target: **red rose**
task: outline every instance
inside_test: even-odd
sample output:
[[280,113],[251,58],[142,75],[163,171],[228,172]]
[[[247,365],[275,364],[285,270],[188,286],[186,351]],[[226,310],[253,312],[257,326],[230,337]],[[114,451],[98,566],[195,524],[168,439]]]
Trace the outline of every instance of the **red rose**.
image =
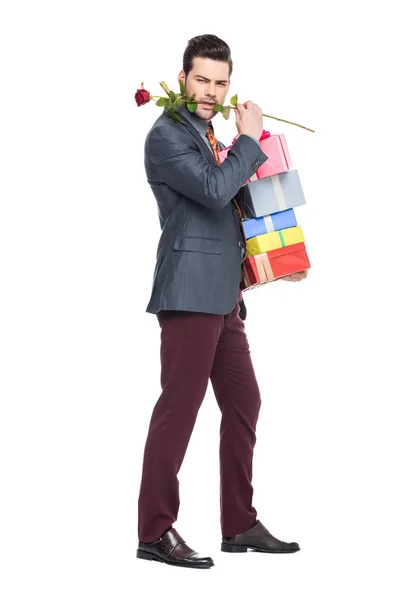
[[140,106],[149,102],[151,98],[150,94],[147,90],[143,89],[138,89],[135,94],[135,100],[137,104],[137,106]]

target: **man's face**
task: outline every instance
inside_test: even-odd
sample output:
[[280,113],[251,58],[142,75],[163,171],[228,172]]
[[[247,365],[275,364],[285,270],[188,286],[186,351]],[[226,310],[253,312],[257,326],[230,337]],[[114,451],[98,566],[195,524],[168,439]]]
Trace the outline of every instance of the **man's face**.
[[196,95],[194,99],[198,104],[195,114],[200,118],[206,121],[210,121],[218,112],[212,110],[210,105],[217,104],[223,105],[228,92],[230,83],[229,76],[229,65],[227,62],[217,61],[207,58],[197,57],[193,59],[191,70],[186,78],[183,70],[178,74],[178,81],[182,80],[185,85],[186,98],[189,98],[194,92]]

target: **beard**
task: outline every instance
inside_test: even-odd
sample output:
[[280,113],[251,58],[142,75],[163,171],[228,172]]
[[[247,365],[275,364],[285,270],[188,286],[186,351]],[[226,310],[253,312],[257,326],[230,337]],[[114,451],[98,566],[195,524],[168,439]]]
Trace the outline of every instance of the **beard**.
[[[200,106],[200,104],[202,100],[198,101],[197,101],[195,97],[194,101],[198,102],[198,105],[196,110],[194,114],[203,120],[208,121],[214,117],[217,113],[218,112],[211,109],[211,110],[206,109],[204,106]],[[185,95],[186,99],[190,98],[191,94],[188,94],[186,84],[185,87]],[[218,102],[216,101],[212,102],[212,103],[208,100],[204,99],[203,101],[206,103],[215,104]]]
[[195,114],[202,119],[207,121],[213,118],[217,113],[217,111],[207,109],[203,106],[198,105]]

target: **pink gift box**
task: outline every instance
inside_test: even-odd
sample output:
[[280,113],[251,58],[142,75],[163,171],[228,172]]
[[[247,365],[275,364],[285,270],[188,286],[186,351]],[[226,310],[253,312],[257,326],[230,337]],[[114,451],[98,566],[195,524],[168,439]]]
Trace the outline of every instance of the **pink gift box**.
[[[284,134],[275,134],[271,135],[264,129],[259,141],[261,150],[269,157],[254,174],[247,181],[247,183],[256,180],[279,174],[287,171],[292,168],[292,163]],[[228,152],[232,147],[238,136],[236,136],[231,145],[220,152],[219,156],[221,163],[227,158]]]

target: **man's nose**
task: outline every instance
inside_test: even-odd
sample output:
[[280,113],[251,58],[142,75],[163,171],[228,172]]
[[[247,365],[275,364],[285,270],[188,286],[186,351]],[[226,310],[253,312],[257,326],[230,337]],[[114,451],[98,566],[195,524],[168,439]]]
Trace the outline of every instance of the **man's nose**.
[[208,96],[214,98],[216,93],[216,84],[209,81],[206,92]]

